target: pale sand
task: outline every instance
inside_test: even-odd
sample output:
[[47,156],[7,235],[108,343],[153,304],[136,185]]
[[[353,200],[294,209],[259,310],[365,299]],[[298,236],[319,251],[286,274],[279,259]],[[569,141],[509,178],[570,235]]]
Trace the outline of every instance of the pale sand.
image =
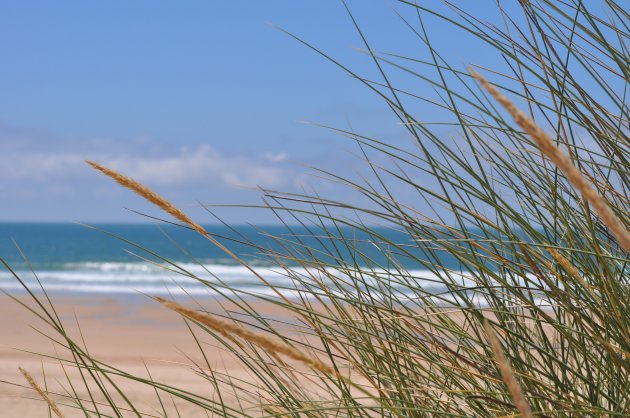
[[[79,340],[74,314],[78,319],[89,351],[97,358],[131,373],[147,376],[143,362],[147,364],[154,379],[211,397],[213,392],[212,385],[195,374],[189,366],[190,362],[182,352],[201,362],[199,349],[180,316],[143,296],[80,296],[75,297],[63,296],[54,296],[54,304],[70,334]],[[0,323],[3,331],[0,336],[0,380],[26,384],[25,380],[18,370],[18,366],[28,370],[43,387],[42,362],[45,367],[47,381],[50,388],[60,389],[58,381],[68,388],[67,380],[58,364],[52,359],[47,359],[18,351],[14,348],[50,354],[54,354],[53,344],[31,327],[50,333],[50,328],[32,314],[5,296],[0,298]],[[48,417],[48,409],[42,401],[23,399],[24,396],[38,397],[32,390],[0,383],[0,416],[15,417]],[[223,351],[212,347],[212,339],[205,337],[205,351],[213,368],[244,379],[251,379],[243,367]],[[121,383],[126,395],[145,412],[160,416],[159,404],[153,390],[146,386],[125,381]],[[182,417],[206,416],[180,402],[178,406]],[[266,316],[284,317],[272,305],[256,303]],[[201,300],[206,309],[220,309],[216,301]],[[62,408],[67,416],[84,416],[68,407]],[[88,396],[86,392],[76,380],[77,390],[81,396]],[[74,379],[78,379],[77,370],[67,370]],[[27,297],[21,295],[20,300],[29,301]]]

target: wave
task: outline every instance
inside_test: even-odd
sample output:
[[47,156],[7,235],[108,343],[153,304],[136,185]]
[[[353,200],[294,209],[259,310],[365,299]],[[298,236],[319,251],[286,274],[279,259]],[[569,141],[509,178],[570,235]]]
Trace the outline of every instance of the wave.
[[[291,267],[290,273],[279,267],[260,266],[249,268],[240,265],[180,263],[175,265],[138,262],[87,261],[60,264],[54,268],[49,268],[36,271],[36,278],[32,272],[24,270],[17,271],[18,276],[31,287],[36,288],[38,278],[46,290],[54,291],[92,293],[135,293],[140,292],[152,294],[217,294],[232,288],[242,293],[253,293],[265,295],[276,294],[260,278],[277,288],[285,295],[296,295],[302,288],[302,297],[310,289],[317,291],[321,283],[334,287],[380,289],[397,291],[399,295],[414,294],[413,288],[437,294],[448,291],[444,280],[433,272],[419,269],[396,272],[383,270],[369,270],[343,271],[331,268],[324,272],[300,267]],[[460,287],[473,287],[475,282],[469,272],[453,272],[449,280]],[[20,289],[20,285],[10,272],[0,270],[0,289]]]
[[[380,270],[345,272],[330,268],[326,273],[302,268],[291,268],[291,275],[278,267],[255,267],[254,272],[243,266],[208,263],[204,264],[182,263],[176,265],[158,265],[146,262],[92,262],[65,263],[60,268],[36,271],[36,277],[31,271],[17,270],[17,275],[33,290],[39,289],[38,279],[47,291],[64,293],[101,294],[187,295],[213,297],[229,294],[241,297],[277,297],[277,290],[290,299],[300,298],[313,299],[316,293],[320,300],[326,300],[330,294],[324,294],[320,286],[333,284],[331,277],[336,281],[327,291],[341,296],[345,291],[352,293],[358,288],[371,288],[372,296],[376,295],[379,289],[384,289],[384,294],[394,291],[399,302],[417,303],[421,293],[425,302],[428,292],[436,296],[431,297],[437,305],[457,306],[462,298],[449,291],[443,280],[433,272],[418,269],[399,272]],[[473,288],[476,282],[469,272],[451,272],[450,282],[454,287]],[[0,289],[7,291],[24,290],[21,285],[10,272],[0,271]],[[482,292],[470,290],[466,299],[478,306],[488,306]],[[550,303],[540,298],[535,298],[536,303],[543,304]],[[273,286],[273,289],[263,282],[256,274]],[[536,277],[528,275],[527,280],[534,282]],[[343,293],[339,287],[346,287]],[[388,282],[384,287],[381,281]]]

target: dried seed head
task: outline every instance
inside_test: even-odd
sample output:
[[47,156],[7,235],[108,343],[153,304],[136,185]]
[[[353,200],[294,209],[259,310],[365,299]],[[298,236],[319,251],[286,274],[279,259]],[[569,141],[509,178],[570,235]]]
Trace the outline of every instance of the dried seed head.
[[36,382],[32,376],[26,370],[19,366],[19,370],[25,378],[31,387],[42,397],[44,401],[46,401],[52,411],[60,418],[64,418],[64,416],[60,410],[57,405],[48,395]]
[[122,186],[128,188],[157,206],[177,219],[186,224],[201,234],[207,236],[208,232],[202,227],[196,223],[183,212],[166,199],[156,193],[146,186],[120,173],[92,161],[86,160],[87,163],[97,170],[113,179]]
[[480,74],[471,69],[471,75],[509,112],[516,122],[537,144],[541,150],[558,168],[564,172],[568,180],[595,209],[602,221],[617,239],[621,248],[630,254],[630,233],[598,192],[593,188],[591,184],[563,151],[557,147],[551,137],[494,86],[490,83]]
[[316,358],[307,355],[293,347],[278,339],[269,337],[263,334],[251,331],[236,325],[236,324],[217,318],[208,314],[186,308],[172,301],[167,300],[160,297],[155,297],[156,300],[166,307],[182,315],[205,325],[217,332],[225,337],[231,338],[235,335],[255,344],[271,353],[278,354],[282,354],[288,357],[303,363],[314,369],[326,374],[334,374],[333,370]]
[[522,389],[515,377],[511,367],[501,347],[501,344],[496,335],[487,321],[484,321],[484,327],[488,341],[492,349],[499,370],[503,380],[507,387],[515,406],[518,410],[523,418],[533,418],[533,414],[529,405],[522,391]]

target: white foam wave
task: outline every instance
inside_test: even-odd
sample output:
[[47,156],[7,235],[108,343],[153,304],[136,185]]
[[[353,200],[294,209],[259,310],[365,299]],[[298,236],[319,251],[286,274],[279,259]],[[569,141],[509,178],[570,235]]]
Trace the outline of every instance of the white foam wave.
[[[90,283],[162,283],[174,280],[183,283],[198,283],[199,279],[213,283],[221,281],[230,284],[236,284],[261,283],[259,276],[272,283],[279,285],[288,285],[294,282],[292,278],[328,280],[326,276],[339,278],[341,280],[349,280],[353,277],[363,276],[368,283],[374,276],[397,283],[411,280],[415,282],[434,283],[441,282],[440,278],[431,272],[424,270],[411,270],[401,273],[388,272],[384,270],[372,270],[368,273],[359,271],[351,274],[330,268],[325,272],[309,269],[292,267],[289,274],[286,270],[276,267],[256,267],[250,268],[238,265],[181,263],[176,266],[168,265],[162,265],[140,262],[85,262],[83,263],[66,263],[62,269],[48,269],[35,272],[43,283],[61,282]],[[13,280],[12,275],[8,272],[0,272],[0,281]],[[465,274],[459,276],[464,285],[470,281]],[[31,272],[19,271],[19,275],[25,277],[33,276]]]
[[[297,289],[307,287],[317,282],[323,283],[333,288],[372,287],[377,290],[386,280],[388,289],[397,291],[401,295],[415,293],[412,288],[422,288],[424,292],[439,294],[447,291],[443,278],[429,271],[417,269],[397,273],[380,270],[345,272],[329,268],[325,272],[302,268],[291,268],[290,273],[278,267],[253,267],[254,271],[239,265],[182,263],[176,266],[151,264],[147,262],[84,262],[64,264],[61,269],[49,269],[37,272],[37,276],[47,290],[77,292],[108,293],[127,293],[142,292],[156,294],[188,292],[192,294],[213,294],[212,288],[221,289],[228,287],[242,291],[274,295],[275,291],[266,286],[257,274],[266,281],[288,295]],[[449,281],[463,287],[475,287],[475,281],[469,273],[452,273]],[[17,289],[21,286],[9,272],[0,271],[0,289]],[[38,286],[31,272],[19,271],[18,275],[31,286]],[[317,289],[318,283],[312,288]]]
[[[421,288],[426,299],[426,292],[434,295],[434,303],[447,306],[459,305],[460,296],[448,292],[444,279],[429,271],[419,269],[397,273],[380,270],[346,272],[330,269],[324,272],[300,268],[291,268],[290,274],[278,267],[255,267],[255,273],[243,266],[216,264],[178,264],[179,268],[142,262],[87,262],[83,263],[68,263],[61,269],[37,271],[37,276],[47,291],[71,293],[122,294],[176,295],[217,296],[221,293],[237,293],[241,295],[276,297],[278,289],[287,298],[314,298],[313,292],[321,292],[318,282],[332,286],[326,291],[337,294],[359,291],[355,287],[371,286],[374,290],[379,288],[379,281],[387,281],[387,291],[396,290],[398,300],[411,302],[420,295],[411,288]],[[453,273],[449,280],[451,284],[472,289],[476,282],[470,273]],[[19,282],[8,272],[0,270],[0,288],[9,291],[23,289]],[[33,290],[39,287],[32,273],[18,270],[17,275]],[[474,292],[465,298],[479,306],[487,306],[485,298],[481,292]],[[256,274],[262,277],[276,289],[267,286]],[[300,290],[310,285],[315,284],[310,290]],[[528,276],[528,280],[535,280],[534,276]]]

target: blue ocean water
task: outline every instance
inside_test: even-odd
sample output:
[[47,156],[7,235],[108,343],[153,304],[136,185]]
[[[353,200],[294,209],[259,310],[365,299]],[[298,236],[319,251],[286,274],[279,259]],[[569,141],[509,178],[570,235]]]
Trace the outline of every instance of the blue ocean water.
[[[102,293],[147,293],[151,294],[186,293],[201,295],[216,293],[216,289],[175,270],[179,268],[212,284],[222,283],[253,293],[269,293],[270,291],[250,270],[239,264],[210,242],[196,233],[178,226],[163,224],[104,224],[87,226],[75,224],[49,223],[0,223],[0,256],[23,281],[33,288],[38,286],[34,272],[47,291]],[[267,235],[285,235],[289,232],[282,226],[257,227],[241,226],[233,229],[223,226],[208,226],[207,230],[216,236],[232,251],[252,265],[271,283],[278,286],[290,288],[292,283],[285,273],[263,257],[255,247],[273,248],[282,253],[282,247]],[[380,250],[360,232],[347,229],[340,232],[357,240],[363,254],[377,264],[381,261],[385,272],[387,266]],[[331,249],[332,241],[321,239],[316,231],[297,228],[292,231],[306,244],[316,250]],[[413,277],[430,282],[433,275],[413,260],[399,259]],[[21,284],[7,268],[0,267],[0,288],[11,291],[21,289]],[[395,242],[405,243],[413,248],[413,243],[408,236],[400,232],[383,229],[379,233]],[[455,269],[460,266],[445,254],[440,262]],[[340,250],[339,257],[347,259],[354,255]],[[241,244],[245,239],[255,246]],[[174,262],[178,268],[171,267],[168,262]]]

